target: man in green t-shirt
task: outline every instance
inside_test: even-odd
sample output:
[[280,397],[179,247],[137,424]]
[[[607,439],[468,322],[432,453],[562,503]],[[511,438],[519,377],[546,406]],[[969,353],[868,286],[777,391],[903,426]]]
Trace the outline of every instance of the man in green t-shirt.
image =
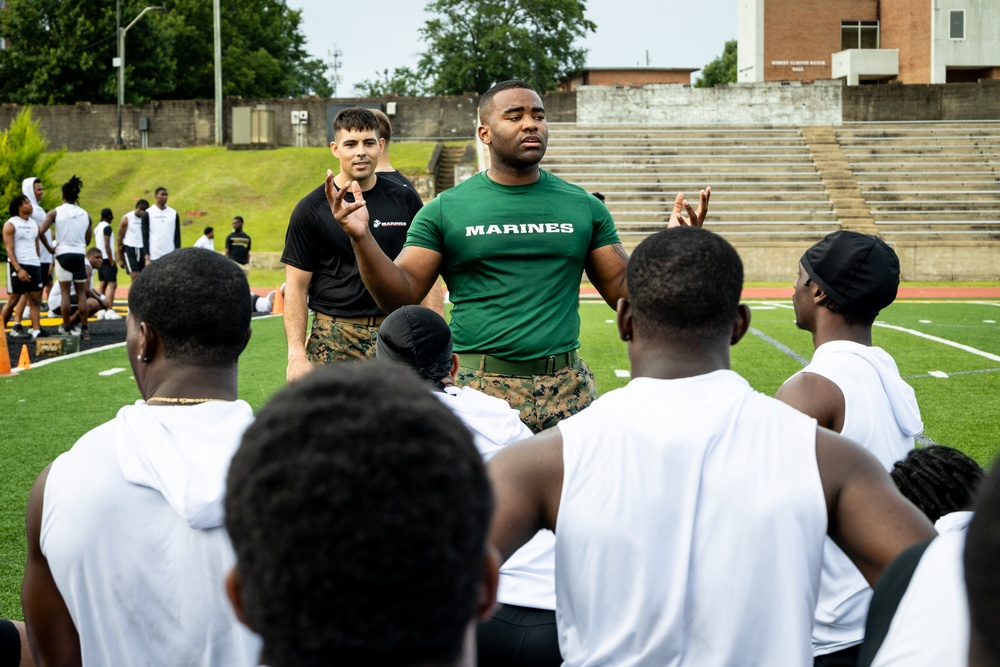
[[[478,138],[490,148],[491,167],[437,197],[415,216],[402,251],[393,262],[379,249],[369,231],[369,218],[360,189],[350,182],[338,189],[328,177],[326,193],[335,218],[351,238],[364,284],[384,311],[419,302],[440,274],[446,281],[454,307],[450,316],[455,348],[461,359],[460,383],[508,401],[532,430],[537,432],[586,407],[597,396],[592,372],[578,356],[579,336],[578,292],[583,271],[613,309],[626,294],[625,271],[628,258],[607,208],[597,198],[539,168],[548,137],[543,105],[537,93],[523,81],[506,81],[487,91],[480,100]],[[678,194],[669,226],[703,224],[711,189],[702,190],[697,212]],[[355,202],[343,200],[349,191]]]

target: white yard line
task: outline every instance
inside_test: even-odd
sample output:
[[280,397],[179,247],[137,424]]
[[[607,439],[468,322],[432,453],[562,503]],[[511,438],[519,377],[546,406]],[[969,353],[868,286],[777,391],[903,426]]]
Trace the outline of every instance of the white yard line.
[[879,322],[875,322],[874,326],[902,332],[949,346],[995,361],[1000,362],[1000,356],[987,352],[953,341],[935,336],[911,329]]

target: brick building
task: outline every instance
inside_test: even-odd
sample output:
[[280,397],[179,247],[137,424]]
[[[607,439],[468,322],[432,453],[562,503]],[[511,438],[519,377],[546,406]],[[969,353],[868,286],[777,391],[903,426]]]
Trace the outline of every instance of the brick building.
[[1000,79],[1000,0],[738,0],[738,82],[834,79],[845,79],[849,85],[876,82],[896,82],[915,84],[974,82],[980,79]]

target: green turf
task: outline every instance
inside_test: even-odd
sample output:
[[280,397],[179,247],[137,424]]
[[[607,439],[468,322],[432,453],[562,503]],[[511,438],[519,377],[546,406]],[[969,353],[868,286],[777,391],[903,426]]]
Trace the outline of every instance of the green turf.
[[[0,617],[20,618],[19,589],[24,559],[23,516],[29,489],[39,471],[87,430],[112,418],[120,407],[139,398],[122,347],[34,368],[16,378],[0,378],[0,414],[4,415],[4,435],[0,443]],[[1000,450],[996,427],[1000,406],[1000,362],[904,332],[875,327],[874,342],[890,352],[917,393],[925,424],[925,434],[933,441],[962,449],[987,466]],[[1000,357],[1000,306],[958,302],[898,302],[882,313],[878,321],[957,342]],[[240,363],[240,394],[257,410],[284,382],[286,351],[281,318],[253,319],[253,335]],[[595,373],[600,393],[625,385],[627,379],[614,374],[629,368],[625,345],[618,339],[613,311],[600,301],[581,303],[581,353]],[[752,332],[732,352],[732,366],[760,391],[771,395],[785,379],[800,368],[801,364]],[[753,328],[805,358],[812,356],[811,336],[795,327],[789,301],[777,302],[751,302]],[[105,377],[97,374],[112,368],[125,368],[121,373]],[[946,372],[947,378],[932,377],[930,371]]]

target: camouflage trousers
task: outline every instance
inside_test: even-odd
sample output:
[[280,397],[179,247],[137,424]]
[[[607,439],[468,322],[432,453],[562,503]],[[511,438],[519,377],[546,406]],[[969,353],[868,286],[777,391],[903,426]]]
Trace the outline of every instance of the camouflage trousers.
[[[597,396],[595,380],[592,372],[582,359],[578,359],[568,366],[546,375],[517,376],[486,373],[479,368],[461,366],[457,378],[458,386],[466,386],[506,401],[519,412],[521,421],[536,433],[554,426],[560,421],[587,407]],[[461,363],[475,363],[479,357],[465,357],[460,355]]]
[[338,361],[374,358],[376,337],[379,327],[339,322],[327,319],[314,318],[311,332],[306,345],[307,359],[313,363],[325,364]]

